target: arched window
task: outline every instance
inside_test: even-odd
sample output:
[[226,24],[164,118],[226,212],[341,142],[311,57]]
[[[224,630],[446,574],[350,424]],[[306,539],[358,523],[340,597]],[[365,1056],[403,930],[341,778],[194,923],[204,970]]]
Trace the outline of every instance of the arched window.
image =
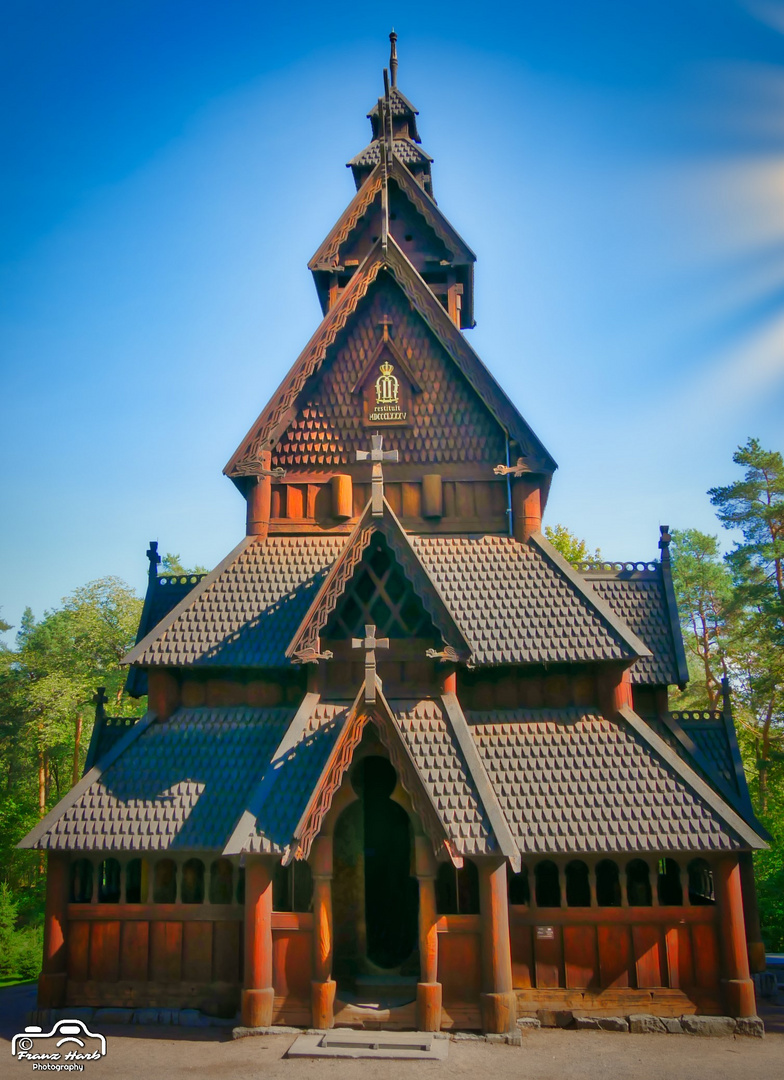
[[452,863],[442,863],[439,868],[435,886],[437,913],[442,914],[479,914],[479,891],[478,872],[475,864],[466,859],[462,868],[458,870]]
[[121,882],[120,877],[121,873],[119,861],[111,857],[102,861],[99,868],[98,889],[98,903],[115,903],[119,902],[121,890]]
[[140,858],[129,860],[125,867],[126,886],[125,891],[125,898],[127,903],[140,903],[146,901],[147,895],[147,879],[146,866]]
[[683,893],[680,876],[680,868],[677,862],[668,858],[658,860],[657,891],[660,905],[667,906],[679,906],[683,904]]
[[280,861],[276,864],[273,879],[273,911],[309,912],[312,908],[313,888],[311,869],[307,862],[300,860],[295,860],[285,868]]
[[92,899],[93,879],[93,863],[87,859],[78,859],[71,864],[70,889],[70,903],[90,903]]
[[597,866],[596,871],[597,893],[597,905],[602,906],[621,906],[621,894],[620,875],[618,866],[613,860],[603,860]]
[[575,860],[568,864],[565,871],[566,881],[566,890],[567,906],[572,907],[591,907],[591,899],[588,867],[583,861]]
[[689,892],[689,902],[693,905],[710,905],[715,903],[715,897],[713,873],[708,863],[702,859],[695,859],[688,866]]
[[639,858],[630,862],[627,866],[627,890],[628,902],[630,906],[650,906],[652,902],[649,865]]
[[210,872],[210,888],[209,903],[214,904],[228,904],[232,903],[233,881],[233,866],[228,859],[222,858],[212,862]]
[[538,907],[561,907],[561,894],[558,868],[552,861],[546,860],[537,864],[535,868],[535,884],[536,902]]
[[526,906],[530,904],[530,889],[528,871],[527,867],[523,865],[519,873],[512,873],[508,866],[508,893],[509,903],[513,905],[524,905]]
[[182,871],[181,902],[189,904],[200,904],[204,902],[204,863],[199,859],[194,858],[185,862]]
[[177,868],[175,862],[170,859],[165,859],[156,863],[154,870],[154,877],[153,898],[155,903],[174,903],[176,899],[176,884]]

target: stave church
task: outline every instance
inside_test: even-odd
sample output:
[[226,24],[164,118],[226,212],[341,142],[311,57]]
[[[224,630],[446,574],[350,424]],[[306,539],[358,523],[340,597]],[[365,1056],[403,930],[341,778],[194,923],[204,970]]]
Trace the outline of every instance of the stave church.
[[556,462],[472,348],[474,255],[435,201],[431,158],[421,145],[418,112],[399,87],[395,33],[381,96],[369,112],[372,140],[349,163],[357,193],[309,262],[324,318],[223,471],[247,505],[245,536],[206,576],[160,575],[156,543],[150,544],[148,586],[137,643],[126,659],[129,691],[149,704],[140,720],[108,717],[100,692],[85,775],[20,845],[46,853],[48,869],[44,964],[38,987],[39,1007],[107,1006],[197,1010],[257,1028],[272,1025],[510,1032],[519,1018],[559,1010],[600,1017],[627,1013],[755,1015],[753,972],[764,966],[751,859],[767,835],[753,816],[726,689],[721,711],[671,712],[667,692],[689,678],[671,576],[668,528],[661,528],[658,561],[570,565],[541,532]]

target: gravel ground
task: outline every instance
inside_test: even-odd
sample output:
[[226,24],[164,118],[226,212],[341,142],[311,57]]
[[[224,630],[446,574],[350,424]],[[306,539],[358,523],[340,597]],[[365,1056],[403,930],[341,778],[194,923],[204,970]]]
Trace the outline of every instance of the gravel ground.
[[[286,1059],[285,1055],[295,1036],[279,1035],[232,1040],[228,1030],[118,1027],[104,1029],[108,1045],[105,1059],[86,1063],[84,1075],[122,1080],[226,1078],[232,1080],[338,1078],[345,1080],[409,1080],[413,1072],[429,1078],[464,1076],[477,1080],[492,1072],[493,1080],[610,1080],[618,1077],[645,1080],[779,1080],[784,1077],[784,1033],[773,1032],[764,1039],[705,1039],[682,1035],[633,1035],[544,1029],[524,1035],[522,1048],[476,1042],[450,1042],[448,1059],[444,1063],[361,1060]],[[24,1011],[31,1007],[34,988],[0,989],[0,1079],[32,1074],[32,1066],[11,1058],[10,1039],[24,1025]],[[769,1029],[781,1026],[781,1010],[766,1017]]]

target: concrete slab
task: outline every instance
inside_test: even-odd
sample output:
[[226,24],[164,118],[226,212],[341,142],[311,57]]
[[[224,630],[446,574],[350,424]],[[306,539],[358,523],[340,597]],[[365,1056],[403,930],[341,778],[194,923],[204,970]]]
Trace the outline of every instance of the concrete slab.
[[300,1035],[288,1050],[287,1057],[350,1058],[368,1058],[406,1060],[443,1061],[448,1057],[449,1040],[435,1038],[433,1033],[416,1032],[362,1031],[350,1029],[334,1029],[324,1033]]

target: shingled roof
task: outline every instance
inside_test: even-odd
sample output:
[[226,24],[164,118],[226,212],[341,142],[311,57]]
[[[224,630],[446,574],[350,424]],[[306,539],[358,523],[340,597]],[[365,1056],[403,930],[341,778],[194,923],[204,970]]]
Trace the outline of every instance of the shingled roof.
[[[385,255],[379,241],[371,250],[319,327],[225,468],[225,473],[235,479],[253,469],[263,451],[274,448],[296,418],[306,384],[313,374],[321,368],[341,332],[379,274],[386,271],[418,314],[502,430],[518,442],[532,470],[547,473],[553,472],[557,465],[532,430],[491,375],[392,237],[390,237]],[[422,430],[422,441],[435,437],[432,432]],[[319,456],[328,448],[330,440],[326,439],[327,447],[319,446]],[[357,412],[356,423],[361,426],[361,412]]]
[[639,637],[650,649],[651,655],[636,662],[630,671],[632,683],[644,685],[674,685],[686,683],[688,676],[677,613],[669,602],[664,577],[665,570],[660,562],[643,563],[587,563],[580,566],[581,573],[610,607]]
[[646,647],[607,608],[589,587],[581,587],[577,573],[568,571],[562,561],[541,536],[536,543],[522,544],[507,536],[442,537],[412,536],[412,544],[471,646],[476,664],[551,663],[583,661],[629,660],[647,653]]
[[262,540],[248,537],[210,574],[144,639],[125,657],[123,662],[151,666],[169,666],[272,667],[286,664],[285,651],[325,575],[347,540],[343,536],[272,536]]
[[568,852],[713,851],[765,846],[757,834],[629,709],[612,721],[589,710],[569,709],[466,711],[466,716],[507,820],[523,853],[550,854]]
[[249,790],[257,783],[296,712],[291,708],[257,709],[242,707],[179,709],[167,721],[141,721],[92,769],[23,842],[23,846],[63,850],[156,851],[222,849],[246,805]]

